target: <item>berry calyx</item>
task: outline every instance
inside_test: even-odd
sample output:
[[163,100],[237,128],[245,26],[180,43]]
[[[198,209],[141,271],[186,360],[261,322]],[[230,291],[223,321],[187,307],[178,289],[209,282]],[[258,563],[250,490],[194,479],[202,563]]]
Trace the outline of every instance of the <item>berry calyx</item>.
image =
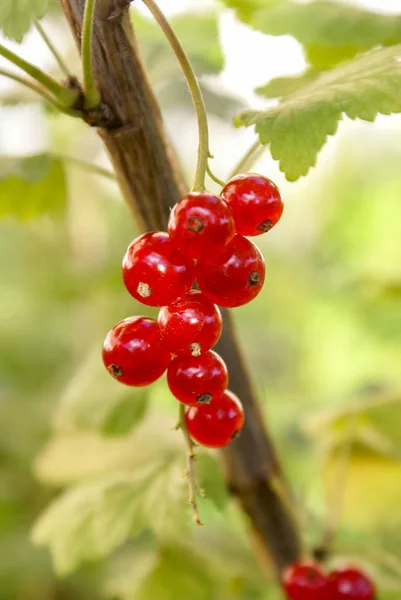
[[328,581],[328,596],[329,600],[373,600],[375,597],[376,589],[374,584],[367,575],[360,570],[355,568],[345,568],[336,570],[329,574]]
[[197,357],[191,356],[177,357],[170,363],[167,373],[167,381],[172,394],[181,402],[190,406],[203,405],[213,403],[225,392],[228,384],[228,374],[226,365],[220,356],[214,352],[210,351]]
[[327,593],[327,578],[323,571],[316,565],[312,563],[300,561],[292,565],[285,570],[282,579],[283,586],[289,600],[328,600]]
[[220,448],[226,446],[238,436],[242,428],[244,421],[244,413],[242,405],[237,396],[230,391],[226,391],[222,396],[213,399],[212,403],[195,406],[188,406],[185,411],[185,419],[188,432],[192,439],[196,442],[204,446],[212,448]]
[[225,307],[235,307],[243,305],[254,299],[262,289],[265,277],[265,266],[263,256],[257,247],[251,241],[237,234],[220,255],[215,257],[215,262],[209,264],[199,260],[196,266],[196,280],[202,293],[215,304]]
[[222,319],[218,307],[214,304],[199,291],[192,290],[169,305],[161,308],[159,313],[158,320],[163,345],[176,355],[196,356],[208,351],[215,345],[220,337],[222,329]]
[[227,202],[234,216],[237,233],[246,236],[258,236],[270,230],[280,220],[284,207],[280,193],[276,185],[269,178],[256,174],[247,174],[243,175],[238,175],[229,181],[223,189],[221,195],[223,199]]
[[140,302],[149,306],[160,306],[168,304],[184,294],[192,287],[194,280],[194,266],[193,261],[185,258],[172,242],[168,234],[164,232],[151,232],[142,235],[134,240],[129,246],[123,259],[122,268],[123,279],[126,287],[130,294]]
[[228,244],[235,234],[235,227],[233,215],[226,202],[219,197],[205,192],[191,192],[174,206],[170,214],[168,225],[168,232],[179,250],[189,258],[207,260],[214,257]]
[[131,317],[119,322],[107,335],[103,347],[103,361],[109,373],[116,379],[122,383],[131,386],[145,386],[157,380],[166,370],[171,360],[171,354],[168,350],[161,346],[159,326],[155,320],[145,317]]

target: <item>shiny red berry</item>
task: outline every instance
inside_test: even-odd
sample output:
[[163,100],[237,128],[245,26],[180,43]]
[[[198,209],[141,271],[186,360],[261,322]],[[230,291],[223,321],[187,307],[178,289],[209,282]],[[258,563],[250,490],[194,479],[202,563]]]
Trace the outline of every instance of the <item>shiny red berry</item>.
[[155,320],[145,317],[131,317],[120,322],[108,333],[103,346],[103,361],[110,374],[121,383],[132,386],[145,386],[155,381],[163,374],[171,360],[171,353],[161,346],[159,326]]
[[254,299],[262,289],[265,277],[265,270],[264,259],[258,248],[251,241],[237,234],[220,255],[216,255],[215,262],[209,264],[199,260],[196,266],[196,279],[200,289],[213,303],[224,307],[236,307],[247,303]]
[[190,435],[194,441],[204,446],[212,448],[219,448],[227,445],[238,436],[242,428],[244,421],[244,413],[242,405],[237,396],[230,391],[226,391],[222,396],[213,399],[212,403],[195,406],[188,406],[185,412],[185,416],[187,428]]
[[193,406],[212,403],[225,392],[228,384],[228,374],[226,365],[220,356],[214,352],[210,351],[197,357],[191,356],[177,357],[170,363],[167,373],[167,379],[169,387],[173,395],[180,401],[185,404]]
[[139,301],[149,306],[161,306],[169,303],[186,293],[192,286],[194,281],[194,263],[182,255],[172,242],[168,234],[164,232],[151,232],[142,235],[134,240],[129,246],[123,259],[122,267],[123,279],[126,287],[130,294]]
[[282,580],[283,586],[289,600],[328,600],[327,591],[327,577],[319,567],[313,563],[303,562],[297,562],[286,569],[283,575]]
[[167,306],[161,307],[158,318],[162,342],[172,353],[179,355],[196,356],[211,349],[217,342],[220,337],[222,329],[222,319],[218,307],[214,304],[199,291],[193,290]]
[[280,193],[276,185],[269,179],[261,175],[253,174],[246,174],[244,175],[238,175],[229,181],[222,191],[221,196],[226,201],[233,213],[237,232],[239,234],[247,236],[258,236],[270,230],[280,219],[284,208]]
[[358,569],[352,568],[341,569],[336,570],[329,574],[328,581],[328,600],[374,600],[376,593],[376,589],[374,584],[367,575]]
[[209,260],[221,252],[235,235],[235,226],[232,213],[227,204],[220,197],[204,192],[191,192],[174,206],[169,216],[168,231],[178,249],[188,257],[195,259]]

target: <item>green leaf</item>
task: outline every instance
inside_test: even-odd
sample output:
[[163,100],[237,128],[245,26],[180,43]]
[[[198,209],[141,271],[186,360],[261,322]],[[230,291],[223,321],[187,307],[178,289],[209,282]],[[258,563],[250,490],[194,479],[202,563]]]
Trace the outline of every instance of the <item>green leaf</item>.
[[170,430],[167,422],[160,419],[160,414],[146,419],[134,430],[133,434],[123,437],[101,437],[93,433],[72,431],[68,432],[61,432],[48,442],[35,462],[35,474],[43,482],[49,485],[60,486],[101,477],[117,470],[136,470],[159,463],[160,455],[170,462],[182,458],[182,440],[176,431]]
[[72,426],[76,428],[97,431],[105,435],[122,435],[128,433],[141,422],[145,415],[148,407],[149,394],[147,388],[131,388],[120,385],[107,374],[102,363],[98,348],[96,348],[83,360],[74,376],[70,380],[61,400],[58,412],[58,424],[60,429]]
[[266,84],[255,89],[255,92],[267,98],[281,98],[292,94],[296,92],[306,85],[316,80],[319,76],[319,71],[311,69],[301,75],[292,77],[280,77],[272,79]]
[[272,156],[280,162],[280,168],[286,175],[288,180],[293,181],[306,174],[316,163],[318,153],[326,142],[329,135],[334,135],[343,113],[352,119],[358,118],[372,122],[379,113],[388,114],[401,112],[401,44],[388,48],[375,51],[362,55],[327,72],[323,72],[316,80],[284,98],[278,106],[266,111],[247,110],[236,117],[236,124],[247,126],[255,125],[262,144],[270,143]]
[[183,492],[185,485],[176,463],[168,463],[163,459],[156,464],[138,471],[124,471],[109,475],[97,481],[81,484],[68,490],[50,504],[35,525],[32,534],[32,540],[36,545],[50,547],[56,569],[59,574],[66,574],[73,571],[83,562],[96,560],[108,555],[128,538],[136,535],[146,528],[152,529],[158,539],[164,540],[187,536],[188,516],[186,511],[188,504],[186,496]]
[[116,474],[98,482],[83,484],[69,490],[51,503],[36,523],[32,532],[32,541],[39,546],[47,546],[51,551],[55,567],[59,574],[64,575],[71,572],[84,562],[99,559],[108,555],[130,536],[135,535],[147,526],[143,503],[143,494],[157,476],[160,469],[159,465],[152,470],[147,470],[134,474],[129,472]]
[[198,482],[204,493],[206,498],[210,499],[219,510],[223,510],[228,502],[228,495],[224,477],[223,471],[217,459],[209,454],[201,453],[196,454],[196,473]]
[[401,42],[401,15],[385,15],[367,11],[338,2],[331,2],[324,0],[317,0],[309,3],[305,3],[286,1],[278,2],[268,5],[258,6],[258,2],[249,2],[246,9],[241,8],[241,2],[232,2],[239,5],[238,16],[254,28],[267,34],[277,36],[289,34],[296,38],[305,47],[310,63],[317,68],[327,68],[377,46],[390,46]]
[[137,589],[135,595],[126,597],[127,600],[175,600],[180,599],[203,600],[215,597],[215,586],[214,581],[196,554],[186,547],[161,547],[159,560],[150,572],[143,580]]
[[43,154],[27,157],[0,157],[0,217],[13,216],[21,220],[28,220],[45,214],[56,217],[64,213],[66,202],[66,180],[64,168],[62,162]]
[[0,5],[0,28],[3,32],[5,36],[14,40],[21,42],[24,36],[30,28],[33,21],[40,18],[46,13],[48,6],[48,0],[1,0]]
[[[189,13],[171,18],[171,24],[181,43],[187,52],[195,71],[199,74],[217,74],[224,68],[224,55],[220,45],[217,18],[214,14],[194,13]],[[161,31],[152,21],[135,12],[133,19],[135,29],[151,80],[154,83],[173,76],[182,76],[178,62]]]

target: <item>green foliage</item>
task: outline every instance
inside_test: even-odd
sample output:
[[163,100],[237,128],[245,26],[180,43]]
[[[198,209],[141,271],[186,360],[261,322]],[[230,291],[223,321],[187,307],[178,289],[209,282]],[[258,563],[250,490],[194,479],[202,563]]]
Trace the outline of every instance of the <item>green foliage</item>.
[[123,435],[129,433],[134,426],[138,425],[145,415],[148,406],[149,392],[147,388],[131,388],[120,385],[108,375],[100,359],[99,346],[80,364],[75,375],[69,381],[66,389],[62,395],[58,416],[58,422],[63,424],[62,426],[70,425],[79,429],[97,431],[105,435]]
[[[171,19],[171,24],[176,34],[187,53],[195,70],[199,74],[217,74],[224,68],[224,56],[220,45],[217,18],[214,14],[194,13],[188,13]],[[178,62],[167,41],[157,25],[152,21],[135,12],[133,16],[134,25],[147,67],[154,78],[155,69],[164,79],[181,73]]]
[[321,72],[311,69],[301,75],[290,77],[280,77],[272,79],[266,84],[255,89],[255,91],[259,94],[269,99],[274,98],[279,98],[288,96],[300,90],[305,86],[315,81],[319,76]]
[[198,453],[196,460],[196,473],[199,484],[206,498],[213,502],[217,509],[222,510],[227,506],[228,498],[227,490],[224,481],[224,475],[221,467],[217,461],[216,457],[209,454],[202,453]]
[[324,72],[315,80],[287,96],[277,107],[263,111],[247,110],[236,117],[236,125],[255,126],[262,144],[270,143],[272,156],[280,162],[280,168],[286,175],[288,180],[293,181],[306,174],[316,163],[318,153],[325,143],[329,135],[334,135],[343,113],[352,119],[359,118],[368,121],[373,121],[378,113],[389,114],[401,111],[401,99],[399,91],[401,84],[401,45],[368,53],[343,64],[328,72]]
[[48,8],[49,0],[1,0],[0,7],[0,28],[3,32],[5,36],[17,41],[21,42],[24,36],[30,28],[33,21],[40,18],[44,15]]
[[243,3],[233,1],[230,5],[238,8],[238,16],[248,24],[266,34],[277,36],[289,34],[296,38],[305,48],[310,63],[317,68],[328,68],[342,61],[353,57],[357,54],[378,46],[390,46],[401,42],[401,17],[370,12],[339,2],[332,2],[324,0],[318,0],[308,3],[285,1],[268,4],[256,2]]
[[42,154],[28,157],[0,157],[0,217],[12,216],[22,220],[29,220],[42,215],[59,216],[64,213],[66,202],[66,184],[64,168],[62,162]]
[[161,540],[176,536],[182,537],[186,532],[187,490],[179,469],[175,464],[160,457],[159,461],[147,467],[133,471],[121,471],[71,488],[52,503],[34,526],[32,537],[34,544],[48,546],[52,553],[55,567],[60,574],[65,574],[74,570],[85,561],[98,559],[108,555],[128,538],[136,535],[149,526]]

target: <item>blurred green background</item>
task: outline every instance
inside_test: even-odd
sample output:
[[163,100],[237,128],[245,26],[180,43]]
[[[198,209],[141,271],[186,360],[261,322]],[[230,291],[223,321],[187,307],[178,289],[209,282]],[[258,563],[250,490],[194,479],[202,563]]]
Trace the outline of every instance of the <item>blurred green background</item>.
[[[127,600],[273,600],[280,595],[258,565],[249,542],[243,517],[226,494],[215,453],[199,456],[200,479],[207,496],[200,504],[205,527],[197,531],[185,521],[186,499],[181,438],[173,431],[177,407],[163,381],[142,392],[123,389],[102,370],[99,348],[106,333],[120,318],[145,312],[127,295],[120,277],[120,260],[129,242],[137,233],[113,181],[64,158],[70,155],[109,168],[97,136],[82,123],[54,114],[20,89],[8,87],[1,90],[0,165],[0,600],[93,600],[102,596]],[[376,126],[345,122],[308,177],[290,185],[267,155],[254,168],[278,181],[287,207],[280,225],[258,242],[265,256],[267,268],[266,288],[252,304],[234,311],[240,339],[267,420],[294,490],[297,514],[309,545],[319,545],[326,529],[338,529],[332,562],[358,561],[379,580],[381,600],[395,600],[401,593],[401,224],[401,119],[397,117],[380,120]],[[256,82],[245,79],[246,64],[238,66],[237,79],[244,86],[235,94],[230,53],[238,43],[237,34],[256,41],[247,56],[261,43],[259,35],[244,28],[229,12],[219,17],[226,65],[220,78],[224,57],[217,41],[217,18],[202,15],[203,40],[193,35],[194,17],[179,16],[176,25],[200,75],[211,117],[215,172],[222,173],[231,167],[253,139],[251,132],[236,132],[228,123],[238,108],[253,100],[252,85],[264,83],[270,76],[265,70]],[[134,17],[152,82],[165,115],[169,133],[190,181],[196,149],[196,130],[185,86],[157,31],[139,14]],[[50,34],[58,38],[71,65],[79,64],[70,39],[57,12],[45,22]],[[53,565],[48,550],[31,543],[31,529],[50,501],[66,488],[64,495],[34,528],[34,542],[52,547]],[[303,53],[288,38],[286,61],[300,62]],[[40,53],[40,40],[33,35],[27,42]],[[283,38],[267,39],[269,47]]]

